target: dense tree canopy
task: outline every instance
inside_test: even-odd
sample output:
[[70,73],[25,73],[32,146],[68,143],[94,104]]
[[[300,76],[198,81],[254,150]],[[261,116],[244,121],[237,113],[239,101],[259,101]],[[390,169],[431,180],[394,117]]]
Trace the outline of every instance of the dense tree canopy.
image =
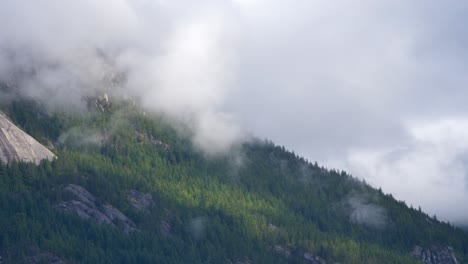
[[[468,262],[468,235],[450,224],[441,222],[417,209],[410,208],[404,203],[343,172],[320,167],[271,142],[258,140],[238,146],[231,153],[210,159],[193,147],[188,139],[180,135],[160,116],[145,116],[138,108],[124,102],[115,103],[104,111],[91,110],[80,113],[49,113],[32,102],[16,101],[1,106],[14,122],[46,146],[53,146],[58,159],[52,162],[44,161],[39,166],[17,162],[0,165],[0,255],[5,261],[17,262],[29,257],[33,251],[50,253],[65,261],[85,263],[226,263],[249,260],[255,263],[307,263],[303,253],[309,253],[333,263],[415,263],[409,254],[415,245],[428,246],[435,244],[452,246],[462,263]],[[139,231],[126,234],[117,229],[59,211],[55,207],[63,198],[59,188],[70,183],[82,186],[101,200],[112,204],[135,222]],[[154,202],[148,212],[141,212],[132,207],[126,197],[127,190],[135,190],[152,195]]]

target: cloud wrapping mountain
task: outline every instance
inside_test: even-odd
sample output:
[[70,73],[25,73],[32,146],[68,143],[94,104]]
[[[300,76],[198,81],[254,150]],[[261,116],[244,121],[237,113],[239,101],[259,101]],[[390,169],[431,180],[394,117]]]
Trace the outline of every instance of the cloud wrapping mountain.
[[189,125],[194,131],[194,143],[211,155],[227,150],[231,144],[240,140],[242,133],[233,116],[221,109],[234,71],[232,40],[235,36],[235,30],[229,30],[231,20],[222,5],[212,1],[178,3],[139,1],[86,1],[71,3],[52,0],[32,3],[26,1],[8,1],[2,5],[1,22],[5,25],[15,25],[0,33],[1,62],[0,78],[13,86],[22,95],[40,100],[52,107],[81,108],[83,103],[82,97],[104,92],[132,97],[148,109],[164,113],[173,118]]
[[[465,140],[464,126],[467,113],[467,30],[465,26],[468,4],[462,1],[352,1],[216,0],[187,1],[111,0],[67,2],[55,0],[5,0],[0,5],[0,23],[5,26],[0,33],[0,78],[15,84],[21,94],[46,102],[51,107],[81,107],[79,98],[105,89],[136,98],[146,108],[165,113],[176,120],[188,124],[194,130],[193,143],[211,154],[221,153],[243,139],[245,130],[287,146],[310,159],[350,170],[356,177],[363,177],[397,197],[451,221],[468,221],[467,211],[459,201],[467,195],[467,172],[463,156],[468,149]],[[110,86],[108,81],[115,79],[116,74],[123,76],[118,85]],[[430,129],[434,135],[426,139],[423,132]],[[446,138],[447,142],[440,143],[436,138]]]

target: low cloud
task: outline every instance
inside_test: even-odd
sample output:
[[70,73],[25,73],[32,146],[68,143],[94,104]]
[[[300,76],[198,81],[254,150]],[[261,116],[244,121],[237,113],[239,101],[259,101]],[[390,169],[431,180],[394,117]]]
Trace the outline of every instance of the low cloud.
[[[194,145],[213,156],[229,149],[244,138],[246,130],[262,138],[269,138],[301,155],[325,165],[350,170],[353,174],[414,205],[419,204],[430,213],[437,213],[440,218],[461,221],[468,220],[468,211],[460,202],[465,196],[467,170],[463,164],[468,147],[457,141],[464,133],[449,134],[443,143],[418,130],[429,130],[435,127],[460,127],[468,113],[467,99],[468,29],[464,25],[468,3],[454,0],[444,1],[385,1],[225,0],[177,1],[119,0],[81,1],[72,3],[55,0],[35,2],[28,0],[5,0],[0,5],[0,24],[7,25],[0,32],[0,79],[12,85],[19,94],[41,100],[52,108],[82,108],[81,96],[104,92],[132,97],[145,108],[162,113],[191,129]],[[437,135],[445,135],[445,130],[441,128]],[[119,82],[111,82],[117,74]]]
[[409,138],[396,147],[375,149],[355,150],[351,152],[345,164],[341,163],[341,167],[347,167],[350,171],[363,177],[374,186],[383,186],[386,191],[414,206],[421,206],[423,210],[435,214],[443,220],[458,223],[468,223],[468,207],[465,202],[468,198],[468,178],[467,174],[468,150],[468,120],[464,118],[421,122],[411,121],[408,126]]
[[200,240],[201,239],[205,236],[207,225],[207,219],[206,219],[203,217],[197,217],[190,220],[189,225],[189,230],[192,235],[196,240]]
[[41,101],[53,109],[80,109],[84,107],[83,97],[105,93],[122,95],[133,98],[146,109],[162,113],[178,122],[183,122],[193,131],[193,144],[211,155],[227,151],[231,145],[241,140],[243,132],[233,115],[222,108],[235,73],[235,48],[236,29],[233,22],[233,16],[227,12],[227,4],[214,1],[205,1],[195,4],[183,1],[179,3],[136,1],[86,1],[72,4],[51,0],[35,4],[25,0],[2,2],[0,22],[5,25],[16,25],[15,29],[9,28],[0,33],[0,79],[14,89],[14,93]]
[[347,202],[351,209],[349,216],[351,222],[363,225],[374,228],[381,229],[386,227],[387,221],[387,215],[385,209],[370,201],[363,196],[359,196],[355,195],[348,198]]
[[56,142],[60,145],[84,146],[99,146],[105,142],[106,136],[101,131],[97,130],[88,129],[81,127],[74,127],[61,134]]

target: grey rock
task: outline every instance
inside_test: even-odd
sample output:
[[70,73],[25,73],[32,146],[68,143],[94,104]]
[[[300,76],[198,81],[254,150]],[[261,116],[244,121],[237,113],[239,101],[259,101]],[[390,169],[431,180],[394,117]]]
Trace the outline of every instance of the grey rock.
[[306,253],[308,252],[304,253],[304,259],[308,262],[306,263],[317,264],[326,264],[326,261],[321,258],[317,256],[315,256],[311,253]]
[[275,245],[273,248],[276,253],[285,257],[288,258],[292,257],[292,251],[289,249],[283,246],[279,245]]
[[134,132],[137,141],[142,142],[148,143],[148,142],[154,145],[162,147],[163,149],[167,151],[171,150],[171,146],[168,144],[163,142],[157,138],[150,134],[140,132],[136,130]]
[[63,188],[63,191],[72,194],[73,198],[69,201],[61,201],[56,206],[57,209],[63,212],[74,214],[83,219],[91,219],[100,224],[106,224],[119,229],[126,233],[130,233],[134,231],[137,231],[136,226],[131,220],[120,211],[111,205],[107,203],[100,206],[97,205],[95,196],[94,196],[81,186],[73,184],[69,184]]
[[172,228],[171,224],[167,221],[164,221],[164,219],[161,223],[160,229],[162,234],[167,237],[170,237],[172,233]]
[[100,110],[101,112],[105,112],[111,107],[111,103],[107,94],[108,93],[105,93],[101,96],[88,96],[83,99],[86,101],[88,108],[93,109]]
[[162,222],[161,220],[160,230],[163,236],[167,237],[171,237],[173,232],[173,224],[175,216],[167,209],[165,209],[164,212],[164,216]]
[[457,264],[459,263],[455,256],[453,248],[446,246],[441,246],[433,245],[428,248],[424,248],[418,245],[414,247],[412,253],[411,251],[411,256],[416,259],[420,260],[424,263],[429,264]]
[[315,257],[310,253],[304,253],[304,259],[308,260],[309,261],[314,261],[315,259]]
[[125,233],[130,233],[137,230],[135,224],[130,219],[117,209],[112,206],[108,204],[104,204],[103,207],[106,216],[111,220],[114,225],[118,227]]
[[127,199],[132,206],[136,209],[140,211],[146,211],[150,208],[153,203],[153,200],[151,194],[142,193],[135,190],[131,190],[126,193],[127,197]]
[[4,163],[9,163],[14,160],[34,163],[39,164],[41,160],[45,159],[52,160],[56,157],[51,151],[42,145],[29,135],[13,124],[4,114],[0,112],[0,160]]
[[96,198],[90,193],[87,190],[80,186],[75,184],[70,184],[63,188],[63,190],[68,192],[74,195],[80,201],[84,203],[88,206],[91,207],[95,205]]

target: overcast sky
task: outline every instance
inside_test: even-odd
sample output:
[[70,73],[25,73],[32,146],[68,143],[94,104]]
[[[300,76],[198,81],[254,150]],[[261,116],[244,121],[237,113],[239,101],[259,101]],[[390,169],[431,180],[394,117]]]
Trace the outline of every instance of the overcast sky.
[[455,222],[468,222],[468,51],[468,1],[406,0],[359,1],[267,0],[90,0],[73,1],[53,0],[2,0],[0,4],[0,78],[10,80],[19,69],[34,67],[36,73],[33,78],[19,81],[21,93],[44,101],[51,105],[74,105],[79,97],[103,88],[102,80],[115,72],[125,72],[126,82],[117,88],[121,94],[138,97],[143,106],[189,123],[196,132],[193,137],[194,143],[212,154],[225,150],[233,143],[240,141],[246,133],[270,139],[304,156],[327,166],[345,170],[394,196],[441,218]]

